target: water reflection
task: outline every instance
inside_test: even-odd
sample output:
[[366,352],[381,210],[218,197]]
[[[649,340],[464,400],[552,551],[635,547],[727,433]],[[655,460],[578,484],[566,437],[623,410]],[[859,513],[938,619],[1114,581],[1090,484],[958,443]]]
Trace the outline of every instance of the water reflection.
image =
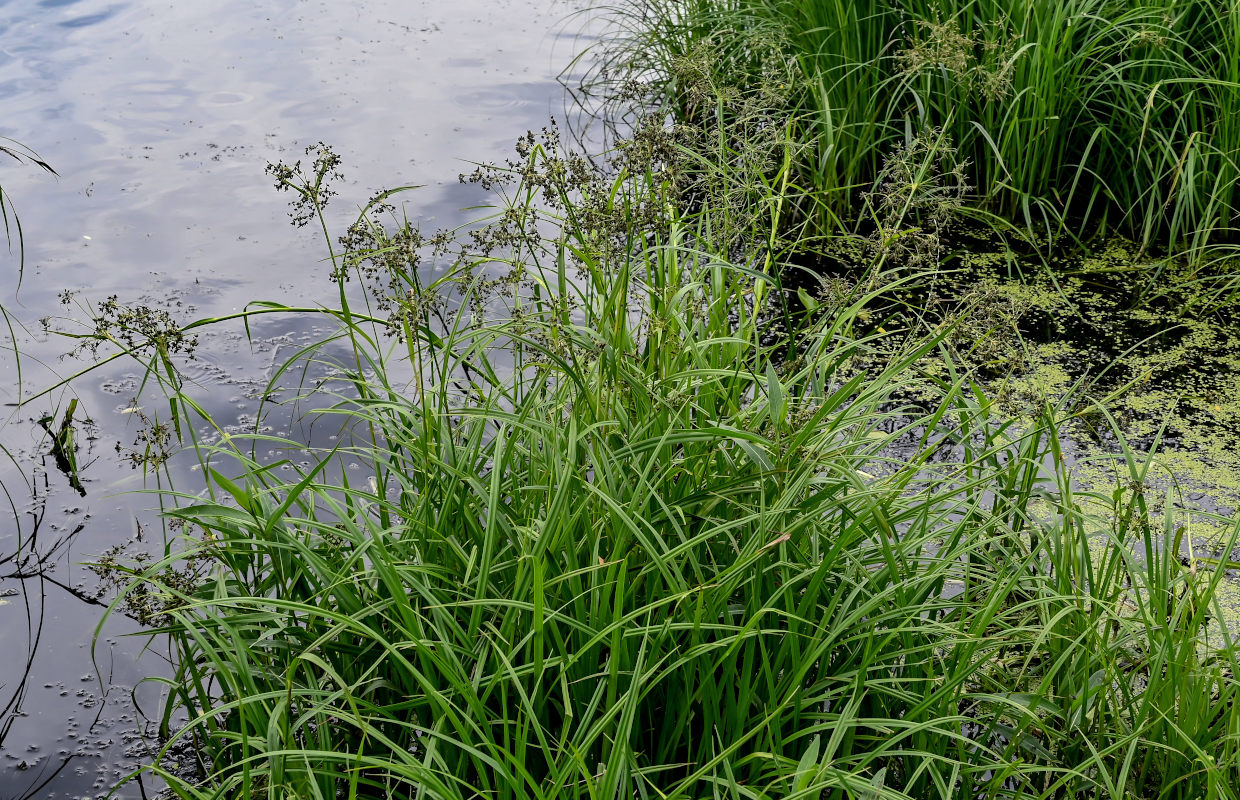
[[[107,605],[86,581],[73,582],[64,568],[74,543],[90,522],[90,515],[73,507],[49,516],[47,500],[56,494],[52,472],[43,463],[28,487],[32,492],[24,510],[18,510],[9,496],[15,531],[0,559],[0,613],[6,646],[0,656],[4,681],[0,688],[0,782],[6,798],[46,798],[69,795],[88,796],[106,790],[119,770],[133,769],[142,753],[131,748],[142,743],[136,716],[111,676],[89,658],[77,659],[81,673],[74,682],[57,677],[56,661],[74,650],[60,638],[74,631],[63,616],[69,611],[80,620],[97,619]],[[44,736],[32,737],[32,731],[44,731]]]
[[[11,313],[22,363],[0,350],[0,400],[10,404],[0,436],[0,506],[9,505],[12,524],[0,526],[0,787],[0,798],[102,797],[146,751],[138,707],[157,710],[159,687],[142,680],[165,669],[157,652],[141,655],[136,625],[117,615],[100,631],[99,580],[84,564],[117,546],[161,549],[163,543],[150,496],[128,493],[143,487],[143,474],[125,459],[141,427],[133,405],[153,407],[153,398],[139,396],[144,374],[133,362],[116,362],[70,391],[57,392],[18,410],[13,405],[85,364],[60,358],[73,344],[41,331],[41,316],[74,312],[58,299],[67,288],[85,305],[115,295],[166,310],[182,321],[233,312],[257,297],[304,305],[331,301],[321,239],[289,228],[282,197],[275,194],[263,169],[269,160],[296,159],[307,143],[326,140],[344,156],[346,176],[332,219],[341,224],[374,190],[394,183],[426,185],[411,196],[410,214],[431,227],[457,225],[479,196],[454,178],[472,160],[503,159],[516,136],[564,108],[555,74],[571,53],[547,34],[570,8],[558,0],[366,0],[348,4],[314,0],[220,0],[212,3],[88,0],[0,0],[0,134],[30,145],[59,170],[60,179],[47,179],[27,169],[0,172],[0,187],[18,202],[28,255],[19,292],[17,268],[0,268],[0,304]],[[271,317],[246,334],[241,326],[212,332],[185,371],[201,404],[233,433],[253,430],[258,403],[277,364],[326,331],[327,321]],[[97,426],[78,453],[83,498],[58,468],[39,420],[50,416],[53,433],[73,398]],[[313,443],[331,442],[341,431],[323,423],[290,428],[292,408],[267,420],[272,432]],[[193,459],[173,459],[163,479],[192,481]],[[274,448],[263,459],[298,459],[296,451]],[[135,784],[118,797],[143,796]]]

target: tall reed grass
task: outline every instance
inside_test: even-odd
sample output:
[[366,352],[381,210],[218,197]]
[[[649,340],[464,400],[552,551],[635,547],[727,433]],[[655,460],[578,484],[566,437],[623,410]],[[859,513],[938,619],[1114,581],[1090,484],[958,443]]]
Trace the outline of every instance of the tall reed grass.
[[[1183,557],[1176,515],[1146,504],[1146,454],[1126,451],[1111,463],[1115,486],[1091,495],[1077,490],[1056,427],[1074,409],[1049,406],[1025,429],[996,418],[966,372],[939,379],[933,401],[914,409],[900,400],[904,378],[940,338],[917,337],[883,366],[858,367],[869,346],[855,323],[872,299],[865,280],[806,311],[785,306],[779,272],[760,260],[738,265],[730,240],[775,241],[779,212],[731,218],[730,194],[700,193],[692,214],[673,201],[677,146],[651,125],[603,171],[558,150],[555,134],[524,138],[509,169],[481,168],[474,178],[504,193],[495,219],[457,234],[425,234],[376,199],[335,251],[344,360],[317,346],[288,366],[328,362],[338,379],[306,393],[323,422],[335,421],[343,438],[304,465],[260,460],[254,453],[292,444],[263,433],[198,445],[206,485],[163,496],[181,533],[158,563],[135,567],[115,607],[140,615],[171,641],[176,674],[165,682],[167,753],[189,741],[199,759],[196,772],[153,766],[179,798],[961,798],[1236,798],[1240,779],[1237,655],[1214,595],[1228,564]],[[322,178],[335,161],[321,158],[310,174],[277,167],[276,176],[321,221]],[[348,275],[372,289],[367,308],[343,286]],[[181,414],[199,408],[181,394]]]
[[887,0],[855,4],[840,0],[620,0],[609,5],[614,32],[592,75],[601,82],[636,76],[650,81],[685,121],[732,112],[742,98],[774,94],[787,102],[774,112],[795,120],[806,151],[797,163],[797,181],[814,188],[815,205],[804,210],[824,233],[853,226],[864,213],[863,193],[874,183],[888,154],[925,129],[941,130],[962,157],[974,184],[971,207],[975,213],[1067,239],[1116,230],[1159,252],[1187,252],[1195,258],[1236,242],[1240,146],[1240,10],[1235,3],[1083,0]]

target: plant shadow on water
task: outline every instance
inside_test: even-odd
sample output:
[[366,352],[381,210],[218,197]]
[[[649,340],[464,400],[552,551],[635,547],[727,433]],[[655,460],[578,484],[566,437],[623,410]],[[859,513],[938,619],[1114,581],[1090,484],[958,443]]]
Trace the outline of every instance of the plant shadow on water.
[[[34,479],[42,484],[13,520],[12,536],[4,538],[4,552],[0,554],[0,605],[9,625],[2,664],[7,678],[0,690],[0,743],[6,754],[0,773],[5,797],[23,800],[47,797],[50,791],[72,791],[84,797],[109,790],[126,773],[139,766],[146,751],[138,723],[123,696],[125,682],[136,682],[141,676],[114,673],[111,664],[99,664],[70,682],[48,675],[45,650],[63,654],[66,644],[51,639],[73,629],[81,637],[77,646],[88,648],[96,625],[89,617],[103,614],[108,604],[90,583],[68,578],[60,567],[89,523],[89,514],[62,526],[47,509],[49,473],[45,471]],[[56,617],[67,598],[74,607],[97,608],[96,614],[81,616],[84,625],[68,626]],[[33,731],[51,728],[52,734],[33,742],[26,738]],[[91,666],[89,648],[80,662]],[[56,701],[32,698],[54,693]],[[115,625],[106,642],[114,645]],[[30,707],[37,706],[36,719],[32,721]]]

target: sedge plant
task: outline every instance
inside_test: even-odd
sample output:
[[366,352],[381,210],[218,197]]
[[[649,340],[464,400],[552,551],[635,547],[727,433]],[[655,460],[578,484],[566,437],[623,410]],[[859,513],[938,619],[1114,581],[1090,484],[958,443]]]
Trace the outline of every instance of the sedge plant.
[[[1229,563],[1183,557],[1174,514],[1145,502],[1147,455],[1126,450],[1113,462],[1114,487],[1087,493],[1074,483],[1060,430],[1077,411],[1066,399],[1021,425],[999,418],[965,370],[934,376],[934,401],[911,407],[901,390],[925,354],[946,349],[944,335],[914,335],[894,357],[872,360],[858,319],[883,288],[874,280],[806,306],[787,305],[775,254],[736,263],[736,240],[775,242],[779,213],[741,215],[697,181],[693,203],[678,202],[678,143],[656,125],[620,148],[606,170],[560,150],[554,132],[524,138],[507,168],[481,168],[474,178],[501,193],[496,217],[461,231],[426,235],[377,197],[334,251],[337,280],[353,276],[370,294],[340,291],[343,360],[324,345],[306,349],[280,373],[325,362],[334,378],[305,392],[314,416],[342,432],[305,465],[263,459],[259,452],[297,444],[263,432],[197,444],[204,484],[161,493],[179,535],[156,562],[129,567],[114,608],[136,614],[169,642],[176,674],[164,682],[166,754],[188,741],[199,762],[188,771],[152,764],[178,798],[959,798],[1236,798],[1240,767],[1235,650],[1215,597]],[[276,171],[320,219],[322,174]]]
[[611,26],[585,81],[602,97],[617,96],[597,89],[637,78],[649,85],[644,99],[660,102],[686,123],[708,123],[717,99],[720,113],[734,114],[753,98],[778,96],[772,115],[795,121],[803,151],[796,164],[797,181],[816,190],[801,213],[820,233],[852,232],[857,225],[862,193],[875,182],[887,155],[922,130],[941,129],[957,146],[975,182],[967,213],[1000,229],[1014,224],[1031,236],[1071,243],[1101,233],[1120,232],[1154,253],[1180,253],[1194,261],[1215,261],[1235,251],[1240,159],[1240,32],[1234,3],[1077,0],[885,0],[873,4],[832,0],[620,0],[603,7]]

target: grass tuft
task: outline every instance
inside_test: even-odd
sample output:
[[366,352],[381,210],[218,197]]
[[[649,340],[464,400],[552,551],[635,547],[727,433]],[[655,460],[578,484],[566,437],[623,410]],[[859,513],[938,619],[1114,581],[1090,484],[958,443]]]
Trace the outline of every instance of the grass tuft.
[[820,233],[852,232],[863,194],[879,179],[885,159],[923,131],[940,130],[955,145],[975,184],[968,207],[1037,233],[1069,240],[1116,231],[1157,252],[1184,252],[1196,260],[1234,251],[1240,207],[1240,30],[1235,4],[1154,0],[1120,3],[1097,0],[918,0],[854,4],[840,0],[619,0],[607,6],[613,31],[586,81],[596,88],[638,79],[649,83],[644,100],[661,100],[683,121],[699,124],[716,115],[744,114],[744,104],[760,99],[777,119],[794,119],[803,154],[796,162],[796,181],[814,189],[814,202],[800,210]]
[[[1115,476],[1109,488],[1088,494],[1076,486],[1058,429],[1079,410],[1066,398],[1020,427],[1003,419],[949,355],[950,322],[883,359],[870,359],[862,318],[874,296],[910,276],[891,273],[877,247],[872,274],[809,303],[789,304],[777,260],[791,164],[758,214],[700,162],[729,163],[686,145],[661,125],[642,125],[602,168],[561,150],[554,130],[521,139],[516,160],[472,176],[498,193],[496,216],[460,231],[425,234],[377,197],[333,250],[342,306],[333,311],[349,349],[310,348],[279,372],[327,364],[335,378],[306,395],[343,437],[303,465],[259,460],[254,452],[305,445],[262,434],[197,444],[206,480],[202,491],[164,492],[168,515],[183,532],[160,561],[135,567],[114,607],[138,614],[171,641],[177,673],[166,681],[165,754],[191,741],[197,772],[153,766],[180,798],[960,798],[1235,798],[1240,776],[1237,656],[1215,595],[1231,563],[1183,556],[1176,514],[1146,502],[1149,454],[1129,450],[1097,464]],[[302,223],[322,219],[323,177],[337,165],[320,150],[309,175],[292,166],[272,173],[296,196]],[[920,358],[938,349],[947,367],[916,408],[901,393]],[[343,287],[350,274],[368,289],[366,306]],[[898,223],[899,208],[876,207],[879,218]],[[767,243],[738,259],[736,242]],[[202,414],[184,399],[172,411]]]

